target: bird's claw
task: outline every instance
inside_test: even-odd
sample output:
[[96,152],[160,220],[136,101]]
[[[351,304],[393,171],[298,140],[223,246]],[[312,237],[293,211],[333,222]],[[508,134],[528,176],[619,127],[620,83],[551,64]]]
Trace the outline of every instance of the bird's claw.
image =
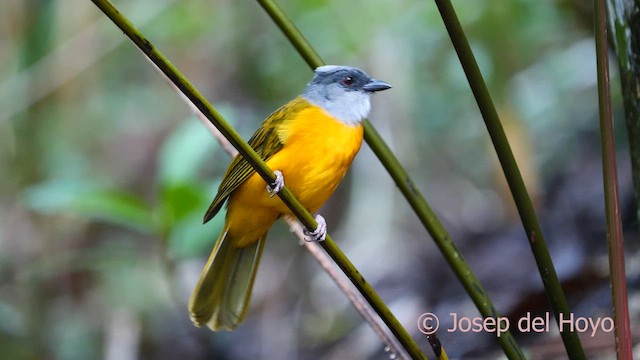
[[282,172],[278,170],[275,170],[274,173],[276,177],[276,179],[271,183],[267,185],[267,192],[270,198],[276,195],[284,186],[284,180]]
[[327,225],[325,219],[319,214],[314,217],[318,225],[315,230],[311,232],[305,229],[303,232],[305,236],[305,240],[309,242],[320,242],[326,240],[327,229]]

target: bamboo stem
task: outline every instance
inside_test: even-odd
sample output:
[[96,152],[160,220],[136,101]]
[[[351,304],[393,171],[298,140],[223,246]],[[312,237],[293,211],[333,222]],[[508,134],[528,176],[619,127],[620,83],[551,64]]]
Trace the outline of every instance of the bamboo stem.
[[611,104],[608,57],[608,42],[606,24],[606,12],[604,0],[595,0],[594,4],[597,65],[600,127],[602,152],[604,192],[607,229],[607,237],[609,248],[609,259],[615,330],[616,348],[617,359],[632,359],[630,327],[625,270],[624,243],[620,214],[619,195],[617,177],[617,169],[615,155],[615,145]]
[[[503,128],[477,63],[450,0],[435,0],[437,5],[468,80],[473,93],[481,112],[515,202],[541,276],[543,283],[557,322],[560,314],[569,315],[570,310],[552,261],[542,232],[539,225],[534,209]],[[571,359],[584,359],[585,357],[577,332],[571,332],[566,324],[560,331],[566,350]]]

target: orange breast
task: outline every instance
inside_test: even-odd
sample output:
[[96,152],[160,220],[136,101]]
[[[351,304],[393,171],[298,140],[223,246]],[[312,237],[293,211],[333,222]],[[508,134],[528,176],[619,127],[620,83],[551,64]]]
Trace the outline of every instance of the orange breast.
[[[295,119],[288,120],[281,124],[278,133],[284,145],[282,149],[268,160],[267,164],[273,170],[280,170],[283,174],[285,184],[309,211],[316,212],[333,193],[348,169],[361,146],[363,135],[362,124],[348,125],[336,120],[323,110],[315,106],[301,111]],[[290,214],[290,211],[277,196],[270,198],[266,191],[264,180],[258,174],[254,174],[235,191],[229,204],[228,215],[229,221],[229,212],[233,212],[233,218],[237,220],[231,225],[240,232],[251,232],[251,235],[240,241],[239,246],[252,237],[265,233],[275,220],[281,215]]]
[[318,107],[312,106],[307,109],[303,110],[295,120],[287,123],[279,129],[279,133],[285,144],[282,150],[266,163],[273,169],[278,169],[282,171],[285,179],[285,185],[289,187],[307,209],[313,212],[317,211],[333,193],[348,169],[361,146],[363,135],[362,125],[348,125],[336,120]]

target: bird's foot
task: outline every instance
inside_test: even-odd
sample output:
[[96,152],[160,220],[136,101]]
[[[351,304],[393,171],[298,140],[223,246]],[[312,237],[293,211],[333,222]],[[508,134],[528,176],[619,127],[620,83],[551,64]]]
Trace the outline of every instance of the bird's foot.
[[318,225],[314,231],[310,232],[306,229],[303,231],[305,236],[305,240],[309,242],[320,242],[326,240],[327,229],[327,225],[325,219],[320,215],[318,214],[314,217]]
[[282,172],[278,170],[275,170],[274,173],[276,177],[276,179],[271,183],[267,185],[267,192],[270,198],[276,195],[284,186],[284,180]]

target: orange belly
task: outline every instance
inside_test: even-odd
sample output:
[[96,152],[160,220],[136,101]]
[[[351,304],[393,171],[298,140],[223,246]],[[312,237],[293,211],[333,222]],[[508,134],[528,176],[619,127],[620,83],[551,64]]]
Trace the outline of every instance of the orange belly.
[[[267,165],[273,170],[280,170],[283,174],[285,184],[309,211],[316,212],[334,192],[361,146],[363,135],[362,125],[348,125],[334,119],[318,107],[312,106],[301,111],[296,118],[281,124],[278,133],[284,144],[281,150],[267,161]],[[227,224],[234,237],[236,247],[243,247],[252,243],[265,233],[280,216],[291,214],[290,209],[276,196],[270,198],[267,193],[265,181],[255,173],[230,195],[227,213]]]

